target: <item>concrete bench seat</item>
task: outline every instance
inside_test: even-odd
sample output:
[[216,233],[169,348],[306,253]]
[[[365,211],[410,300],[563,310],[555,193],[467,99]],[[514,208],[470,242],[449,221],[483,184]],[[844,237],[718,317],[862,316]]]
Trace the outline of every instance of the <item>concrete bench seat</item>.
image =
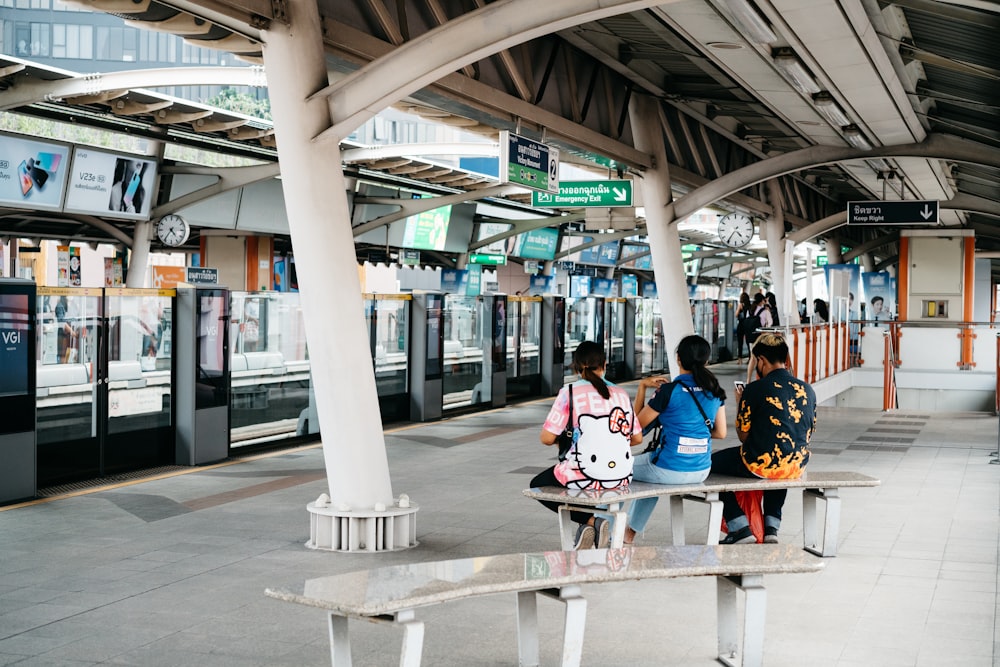
[[[531,499],[558,502],[561,543],[563,549],[572,549],[576,528],[570,517],[570,511],[582,511],[594,514],[610,514],[614,519],[611,532],[611,547],[622,547],[624,542],[627,506],[632,500],[648,497],[669,497],[672,535],[674,545],[685,545],[684,514],[684,499],[709,505],[707,544],[718,544],[722,518],[722,505],[719,492],[779,489],[803,489],[803,536],[805,550],[824,557],[836,556],[840,514],[839,489],[847,487],[872,487],[881,484],[878,479],[856,472],[809,470],[801,478],[778,480],[724,476],[712,474],[701,484],[673,485],[633,482],[627,489],[601,491],[568,489],[563,487],[526,488],[522,493]],[[817,519],[817,500],[824,500],[825,514],[821,525]]]
[[[352,664],[348,622],[350,618],[397,625],[404,628],[401,667],[417,667],[421,661],[424,627],[416,617],[416,609],[446,602],[499,593],[517,593],[518,665],[539,665],[538,614],[537,595],[544,595],[565,603],[562,667],[579,666],[582,657],[587,605],[582,593],[581,585],[668,578],[714,576],[717,582],[718,659],[726,665],[748,667],[762,664],[766,607],[763,575],[815,572],[823,568],[823,562],[790,545],[624,547],[623,548],[512,554],[387,566],[307,580],[300,591],[265,589],[268,597],[327,610],[332,667],[348,667]],[[629,631],[624,619],[619,620],[623,634]]]

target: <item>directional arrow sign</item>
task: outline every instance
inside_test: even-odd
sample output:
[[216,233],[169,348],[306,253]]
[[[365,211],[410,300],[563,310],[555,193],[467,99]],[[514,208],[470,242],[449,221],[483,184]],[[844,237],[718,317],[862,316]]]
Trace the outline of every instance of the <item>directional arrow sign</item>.
[[633,200],[633,185],[631,180],[596,180],[592,181],[564,181],[560,182],[558,195],[539,191],[532,192],[532,205],[536,207],[554,208],[601,207],[631,207]]
[[878,226],[891,225],[939,224],[939,201],[902,200],[902,201],[871,201],[849,202],[848,207],[848,223],[856,225],[874,225]]

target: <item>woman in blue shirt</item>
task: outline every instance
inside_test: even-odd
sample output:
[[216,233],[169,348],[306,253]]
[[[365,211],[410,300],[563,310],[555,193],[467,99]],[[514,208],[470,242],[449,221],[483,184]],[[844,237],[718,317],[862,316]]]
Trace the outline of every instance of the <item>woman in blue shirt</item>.
[[[640,424],[645,427],[658,419],[662,430],[659,448],[653,451],[634,457],[633,480],[664,484],[695,484],[704,481],[711,469],[711,438],[725,438],[727,431],[724,403],[725,393],[714,374],[705,367],[712,351],[710,344],[700,336],[688,335],[679,342],[676,355],[677,373],[673,382],[667,383],[663,377],[644,378],[640,382],[634,405]],[[644,530],[658,499],[654,497],[634,500],[629,510],[625,544],[631,543],[636,533]],[[658,388],[657,392],[646,406],[645,399],[646,388]]]

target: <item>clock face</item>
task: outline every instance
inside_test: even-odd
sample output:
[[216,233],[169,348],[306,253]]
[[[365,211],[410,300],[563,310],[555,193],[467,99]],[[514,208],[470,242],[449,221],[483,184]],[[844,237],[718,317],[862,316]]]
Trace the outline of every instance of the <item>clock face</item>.
[[177,247],[185,243],[188,238],[190,230],[188,223],[181,217],[177,215],[171,214],[163,217],[159,220],[156,226],[157,237],[165,245],[173,247]]
[[748,216],[741,213],[732,213],[720,218],[718,231],[721,242],[730,247],[737,248],[741,248],[747,245],[753,239],[754,228],[752,219]]

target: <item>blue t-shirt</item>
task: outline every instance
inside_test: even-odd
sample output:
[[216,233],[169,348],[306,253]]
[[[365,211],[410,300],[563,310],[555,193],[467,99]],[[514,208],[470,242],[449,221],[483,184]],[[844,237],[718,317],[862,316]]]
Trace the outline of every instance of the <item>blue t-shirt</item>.
[[695,384],[693,377],[689,374],[681,374],[675,380],[676,384],[669,393],[665,383],[649,402],[649,406],[660,414],[658,418],[662,428],[661,435],[662,446],[655,464],[659,467],[682,472],[702,471],[711,468],[711,440],[710,429],[694,401],[698,401],[705,415],[714,422],[717,413],[723,401]]

